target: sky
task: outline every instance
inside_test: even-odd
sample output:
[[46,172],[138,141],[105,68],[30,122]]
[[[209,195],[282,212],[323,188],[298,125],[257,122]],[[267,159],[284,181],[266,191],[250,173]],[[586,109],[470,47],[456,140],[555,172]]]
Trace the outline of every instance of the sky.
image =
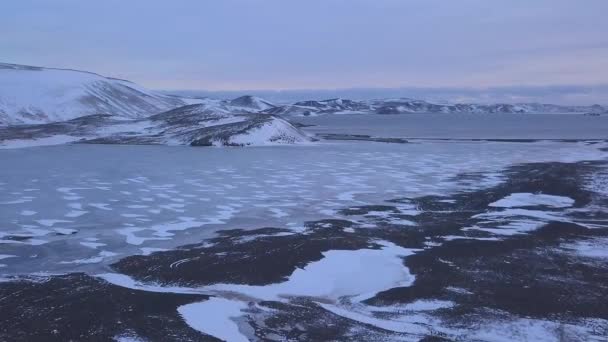
[[589,88],[608,83],[608,0],[256,0],[130,0],[83,1],[79,0],[3,0],[0,15],[0,62],[89,70],[108,76],[128,79],[155,89],[176,89],[223,90],[372,88],[447,88],[454,89],[521,88],[572,86]]

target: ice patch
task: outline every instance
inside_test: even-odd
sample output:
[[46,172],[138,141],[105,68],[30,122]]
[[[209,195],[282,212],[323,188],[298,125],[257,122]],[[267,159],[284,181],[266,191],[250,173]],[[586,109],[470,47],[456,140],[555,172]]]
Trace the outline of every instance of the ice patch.
[[79,217],[89,212],[86,211],[78,210],[73,210],[69,212],[64,216],[70,218],[74,218]]
[[27,196],[29,197],[24,197],[20,199],[14,200],[12,201],[0,202],[0,204],[4,205],[15,204],[19,204],[31,202],[35,198],[33,197]]
[[238,325],[233,319],[242,316],[242,310],[246,309],[247,305],[243,302],[230,300],[222,298],[210,298],[209,300],[202,302],[184,305],[179,307],[178,311],[189,326],[203,333],[225,341],[236,342],[246,342],[250,340],[239,332]]
[[[133,245],[139,245],[148,240],[165,240],[175,235],[171,231],[180,231],[200,226],[206,223],[197,221],[192,218],[186,217],[180,217],[180,221],[160,224],[149,227],[128,227],[115,230],[120,234],[126,236],[126,242]],[[153,237],[140,237],[135,234],[143,231],[153,231]]]
[[491,207],[498,207],[507,208],[531,206],[545,206],[555,208],[564,208],[571,207],[575,201],[568,197],[542,194],[522,193],[513,193],[506,197],[488,205]]
[[37,220],[35,221],[44,226],[50,227],[56,224],[57,223],[69,223],[73,221],[60,220],[54,219],[40,219],[42,220]]
[[[491,321],[481,325],[479,330],[465,336],[463,340],[477,340],[499,342],[525,341],[544,342],[567,341],[605,341],[605,336],[597,336],[600,332],[593,331],[593,328],[563,323],[541,320],[520,318],[511,320],[501,321]],[[601,322],[605,325],[606,321]]]
[[[524,234],[539,228],[551,221],[564,222],[572,222],[561,216],[560,213],[535,210],[521,209],[506,209],[502,211],[489,212],[476,215],[472,218],[491,220],[488,222],[484,222],[484,226],[493,221],[497,221],[496,227],[483,227],[477,226],[465,228],[462,231],[473,230],[480,230],[499,235],[507,235]],[[506,224],[500,224],[501,221],[505,221],[506,218],[512,220]]]
[[103,274],[98,274],[94,276],[104,280],[109,283],[114,285],[131,289],[151,292],[164,293],[191,294],[206,294],[205,290],[183,287],[163,286],[155,284],[143,284],[126,275],[115,273],[107,273]]
[[[497,235],[502,235],[509,236],[519,234],[525,234],[535,230],[541,227],[547,223],[542,221],[524,220],[516,220],[505,224],[499,224],[494,227],[496,228],[474,226],[462,229],[463,231],[474,230],[483,231],[491,233]],[[487,240],[491,240],[492,238],[464,237],[455,237],[457,238],[468,239]],[[448,240],[447,235],[444,239]]]
[[347,309],[342,308],[335,305],[320,303],[319,305],[326,310],[336,315],[361,323],[373,326],[385,330],[399,333],[403,333],[422,336],[427,334],[428,330],[427,325],[431,322],[423,316],[415,315],[409,315],[404,319],[382,319],[374,317],[370,312],[357,312],[351,308]]
[[283,209],[275,208],[268,209],[273,213],[272,216],[276,218],[280,218],[288,216],[288,215],[285,211],[281,210]]
[[117,255],[119,254],[107,251],[101,251],[97,256],[85,259],[80,259],[69,261],[62,261],[58,263],[63,264],[88,264],[99,263],[103,261],[104,259],[112,257]]
[[80,242],[81,245],[89,248],[96,249],[99,247],[107,246],[106,245],[105,243],[89,242]]
[[78,231],[74,229],[64,228],[54,228],[54,231],[58,233],[59,234],[65,235],[69,235],[73,234],[77,232]]
[[105,210],[109,211],[112,210],[112,209],[108,207],[110,205],[106,203],[89,203],[89,206],[93,207],[98,209]]
[[31,216],[36,214],[37,213],[36,211],[28,210],[22,210],[20,213],[20,215],[25,216]]
[[356,300],[360,301],[373,297],[377,293],[394,287],[407,286],[411,285],[415,278],[403,264],[403,258],[413,254],[416,250],[403,248],[388,242],[379,242],[383,247],[377,250],[365,249],[351,251],[335,250],[324,252],[324,258],[318,261],[310,263],[306,267],[294,271],[286,282],[261,286],[256,286],[232,284],[217,284],[206,287],[211,290],[235,292],[263,300],[278,300],[284,296],[297,296],[318,297],[336,299],[347,296],[357,296]]
[[[454,303],[450,301],[434,300],[418,300],[408,304],[404,308],[403,306],[403,310],[414,311],[431,311],[441,309],[450,308],[454,306]],[[397,308],[400,310],[402,308]]]
[[124,335],[114,336],[113,339],[117,342],[146,342],[145,340],[133,335],[127,334],[122,334]]
[[604,259],[608,259],[608,237],[601,237],[599,238],[581,241],[577,241],[573,243],[562,244],[560,247],[570,250],[577,255],[584,257],[591,258]]

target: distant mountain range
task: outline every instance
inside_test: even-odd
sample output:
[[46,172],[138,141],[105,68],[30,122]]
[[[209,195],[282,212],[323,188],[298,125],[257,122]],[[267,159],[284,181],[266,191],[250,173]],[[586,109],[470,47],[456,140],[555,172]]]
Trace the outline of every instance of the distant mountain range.
[[138,144],[190,145],[195,146],[238,146],[305,143],[312,140],[306,134],[283,119],[263,111],[275,108],[269,102],[250,96],[243,96],[230,101],[182,98],[154,92],[128,81],[109,78],[92,73],[72,70],[34,67],[11,64],[0,64],[0,126],[0,148],[4,148],[73,143]]
[[58,144],[67,142],[156,144],[219,145],[241,146],[307,142],[311,140],[307,135],[280,117],[309,116],[332,114],[376,114],[380,115],[422,113],[497,113],[514,114],[561,113],[602,114],[608,112],[608,108],[597,105],[587,106],[565,106],[545,104],[456,104],[436,103],[406,98],[384,99],[360,101],[345,99],[337,99],[301,101],[289,104],[274,104],[259,97],[246,95],[230,100],[221,100],[205,98],[188,98],[152,91],[128,81],[105,77],[93,73],[75,70],[46,68],[0,63],[0,126],[0,147]]
[[331,114],[401,114],[424,113],[487,113],[492,114],[496,113],[513,114],[540,114],[592,113],[605,113],[608,109],[599,105],[585,106],[566,106],[530,103],[522,104],[438,104],[425,101],[406,98],[398,98],[396,99],[384,99],[360,101],[341,99],[333,99],[318,101],[305,101],[279,106],[265,110],[265,113],[288,116],[301,116]]

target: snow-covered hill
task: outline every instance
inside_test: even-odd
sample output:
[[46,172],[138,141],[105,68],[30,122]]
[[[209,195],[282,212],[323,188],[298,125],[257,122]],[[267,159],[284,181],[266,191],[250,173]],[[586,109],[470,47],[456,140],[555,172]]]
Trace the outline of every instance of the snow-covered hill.
[[68,120],[87,115],[98,114],[108,114],[132,118],[140,118],[181,106],[187,104],[183,99],[154,92],[128,81],[104,77],[100,75],[88,72],[71,70],[46,68],[0,63],[0,124],[26,124],[45,123]]
[[73,143],[125,144],[153,144],[203,146],[252,146],[305,143],[312,141],[307,135],[283,119],[272,115],[247,113],[233,114],[213,110],[208,103],[184,106],[145,118],[127,120],[109,115],[94,115],[81,117],[67,121],[32,125],[14,125],[0,128],[0,148],[12,148]]
[[258,97],[249,95],[245,95],[232,100],[228,102],[228,105],[235,108],[240,108],[245,110],[249,110],[260,111],[270,109],[276,106],[270,102]]

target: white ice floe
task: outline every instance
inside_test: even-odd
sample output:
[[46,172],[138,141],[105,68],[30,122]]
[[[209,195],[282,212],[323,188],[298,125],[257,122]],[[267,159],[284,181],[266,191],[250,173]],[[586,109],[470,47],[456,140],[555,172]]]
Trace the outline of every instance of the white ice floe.
[[20,213],[20,215],[25,216],[31,216],[36,214],[37,213],[36,211],[28,210],[22,210]]
[[302,269],[296,269],[286,282],[261,286],[257,286],[234,284],[217,284],[206,287],[210,290],[225,292],[235,292],[263,300],[280,300],[281,297],[298,296],[318,297],[334,299],[347,296],[355,296],[355,300],[361,301],[372,297],[377,293],[395,287],[411,285],[415,278],[403,263],[403,258],[413,254],[416,250],[403,248],[388,242],[381,242],[382,248],[377,250],[372,249],[348,250],[332,250],[323,253],[324,259],[311,263]]
[[571,207],[575,201],[568,197],[551,195],[526,193],[513,193],[508,196],[488,205],[491,207],[509,208],[531,206],[545,206],[555,208],[564,208]]
[[179,306],[178,311],[189,326],[203,333],[225,341],[234,342],[246,342],[250,340],[240,332],[237,324],[234,319],[242,316],[242,310],[248,308],[244,302],[213,297],[206,301]]

